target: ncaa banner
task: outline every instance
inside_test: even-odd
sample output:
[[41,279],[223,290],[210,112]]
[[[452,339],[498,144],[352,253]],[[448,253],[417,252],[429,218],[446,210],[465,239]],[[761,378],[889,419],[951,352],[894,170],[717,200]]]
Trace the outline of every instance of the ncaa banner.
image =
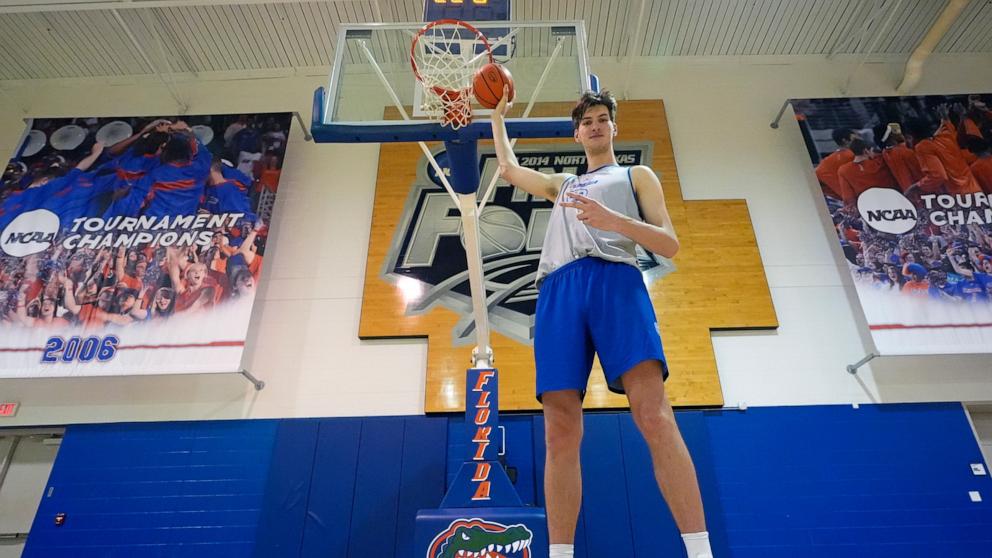
[[950,95],[946,96],[793,100],[794,106],[836,234],[851,274],[874,342],[880,354],[901,355],[965,353],[992,352],[992,126],[991,95]]
[[47,119],[33,119],[0,181],[0,377],[38,377],[238,372],[262,263],[291,122],[291,113],[269,114]]

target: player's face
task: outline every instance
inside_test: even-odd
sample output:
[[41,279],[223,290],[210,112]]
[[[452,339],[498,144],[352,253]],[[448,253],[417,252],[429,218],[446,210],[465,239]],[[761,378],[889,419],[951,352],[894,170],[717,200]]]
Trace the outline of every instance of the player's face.
[[612,141],[616,131],[615,123],[611,121],[608,107],[601,105],[596,105],[586,110],[574,134],[575,140],[588,150],[598,152],[612,147]]
[[156,295],[155,302],[156,306],[162,311],[167,310],[171,302],[172,298],[171,294],[165,291],[160,291]]
[[982,268],[983,272],[988,274],[992,274],[992,259],[985,258],[982,262]]
[[50,317],[54,316],[56,306],[54,300],[45,298],[41,305],[41,317]]
[[137,298],[133,295],[127,295],[120,298],[119,303],[120,308],[122,313],[130,311],[133,308]]
[[136,273],[138,277],[143,277],[147,269],[147,262],[138,262],[135,267]]
[[206,273],[205,266],[201,265],[195,265],[191,267],[187,277],[191,284],[191,286],[198,286],[202,283]]

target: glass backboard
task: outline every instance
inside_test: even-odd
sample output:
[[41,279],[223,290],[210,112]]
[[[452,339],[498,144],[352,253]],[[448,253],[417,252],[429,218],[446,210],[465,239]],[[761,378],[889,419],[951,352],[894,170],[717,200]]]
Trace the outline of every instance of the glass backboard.
[[[424,112],[424,92],[413,71],[410,60],[412,42],[424,23],[358,24],[340,28],[329,85],[315,94],[313,134],[318,141],[369,142],[447,139],[467,135],[488,136],[490,111],[473,101],[473,125],[456,133],[441,127]],[[511,135],[515,137],[550,137],[572,135],[569,114],[548,115],[541,112],[539,103],[574,101],[584,92],[591,89],[584,26],[578,21],[548,22],[472,22],[488,39],[495,60],[512,73],[516,91],[513,109],[506,123]],[[468,44],[461,46],[467,54],[482,51],[482,45]],[[523,119],[524,112],[532,101],[536,108]],[[403,117],[396,104],[402,105],[408,119]]]

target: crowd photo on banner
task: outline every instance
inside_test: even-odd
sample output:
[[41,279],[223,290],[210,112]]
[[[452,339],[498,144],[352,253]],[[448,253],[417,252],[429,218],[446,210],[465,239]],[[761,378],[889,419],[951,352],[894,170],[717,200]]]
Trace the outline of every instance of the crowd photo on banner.
[[[815,169],[815,174],[876,344],[884,334],[892,354],[915,354],[928,351],[927,344],[933,342],[933,352],[987,352],[992,322],[992,112],[989,108],[992,95],[963,95],[796,100],[792,102]],[[909,336],[912,329],[926,337]]]
[[[815,167],[815,172],[845,256],[857,284],[885,292],[970,307],[981,312],[984,305],[992,305],[992,159],[992,95],[957,95],[943,96],[808,100],[793,102]],[[887,198],[900,202],[885,207],[871,202]],[[902,196],[894,196],[874,189],[893,190]],[[907,221],[904,233],[899,221]]]
[[0,331],[24,328],[91,330],[168,319],[174,315],[202,313],[233,299],[253,296],[264,255],[272,206],[284,158],[290,123],[289,114],[49,119],[35,119],[3,173],[0,194]]

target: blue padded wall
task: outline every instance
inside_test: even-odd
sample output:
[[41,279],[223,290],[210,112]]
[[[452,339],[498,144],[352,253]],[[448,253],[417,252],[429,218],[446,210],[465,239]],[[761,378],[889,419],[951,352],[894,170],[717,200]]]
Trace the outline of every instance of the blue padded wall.
[[[734,557],[748,558],[868,556],[875,557],[936,556],[947,557],[992,557],[992,493],[989,476],[974,476],[969,464],[983,462],[979,447],[960,403],[908,404],[751,408],[744,412],[729,411],[706,412],[715,475],[725,518],[726,534]],[[970,502],[969,491],[980,491],[983,502]]]
[[309,507],[304,527],[302,552],[298,556],[354,558],[369,556],[394,556],[398,558],[413,558],[414,515],[418,509],[438,507],[444,494],[447,444],[447,419],[443,417],[384,417],[357,419],[328,419],[320,421],[309,496]]
[[[214,558],[251,556],[262,506],[277,425],[276,421],[234,421],[85,425],[68,427],[23,554],[24,558],[71,557],[177,557],[210,556]],[[57,513],[65,513],[65,524],[57,527],[53,521]]]
[[[27,557],[164,556],[346,558],[369,556],[411,557],[415,510],[438,506],[451,475],[466,454],[463,417],[453,417],[396,417],[90,425],[69,427],[50,479],[51,494],[43,499],[23,556]],[[992,556],[992,517],[990,476],[973,476],[969,465],[983,460],[960,403],[756,408],[745,411],[682,411],[676,415],[698,471],[716,556],[742,558],[869,556],[876,557],[934,556],[953,557]],[[674,523],[656,488],[647,449],[628,413],[589,413],[582,453],[585,486],[575,554],[583,558],[685,556]],[[504,459],[516,476],[516,486],[526,504],[543,505],[543,419],[532,414],[502,417],[507,437]],[[55,527],[52,520],[58,511],[68,514],[65,526]],[[968,491],[979,491],[984,501],[970,502]]]

